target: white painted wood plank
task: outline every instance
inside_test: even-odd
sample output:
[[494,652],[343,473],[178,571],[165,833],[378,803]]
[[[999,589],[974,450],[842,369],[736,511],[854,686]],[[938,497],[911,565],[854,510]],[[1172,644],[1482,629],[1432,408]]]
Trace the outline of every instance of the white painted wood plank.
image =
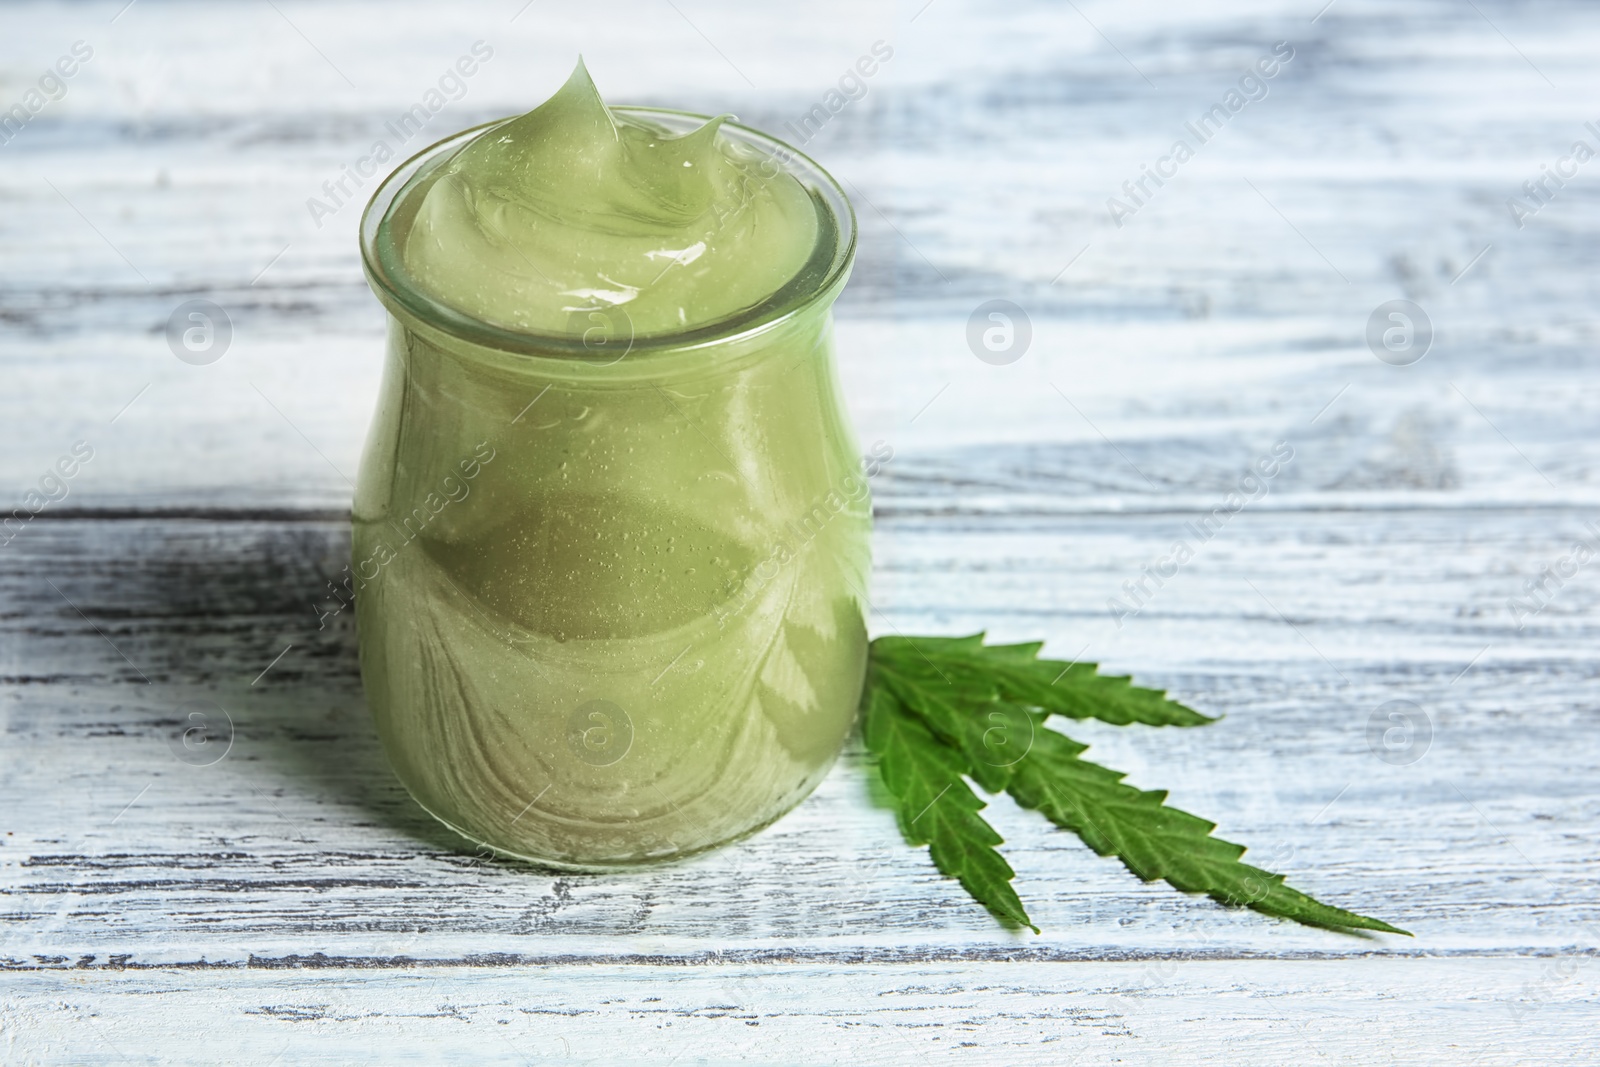
[[[67,94],[4,148],[0,260],[5,368],[18,387],[0,394],[0,482],[18,497],[73,439],[97,445],[97,462],[74,487],[79,505],[343,506],[375,390],[382,316],[359,277],[352,206],[318,230],[303,205],[471,40],[487,34],[499,47],[436,133],[525,107],[559,79],[580,46],[614,94],[730,111],[774,129],[810,104],[854,55],[887,33],[900,49],[867,94],[808,144],[859,191],[863,257],[842,306],[841,357],[862,436],[892,440],[912,454],[998,442],[1089,443],[1085,464],[1108,469],[1102,431],[1166,489],[1193,471],[1153,460],[1152,450],[1219,453],[1295,431],[1346,384],[1351,387],[1319,431],[1341,437],[1344,466],[1310,488],[1420,489],[1476,499],[1594,498],[1597,458],[1588,418],[1600,399],[1586,365],[1595,334],[1594,183],[1577,179],[1520,231],[1503,203],[1582,134],[1600,72],[1574,44],[1594,31],[1583,5],[1545,5],[1536,19],[1513,5],[1419,5],[1402,12],[1344,1],[1312,24],[1298,3],[1227,4],[1179,14],[1153,5],[1089,5],[1090,16],[1155,84],[1147,85],[1070,9],[1006,13],[942,0],[913,24],[886,5],[817,9],[775,47],[761,17],[707,4],[695,18],[738,64],[762,71],[753,89],[666,5],[619,6],[600,40],[576,16],[534,11],[511,23],[501,4],[398,8],[353,4],[284,9],[355,84],[354,90],[271,8],[135,6],[113,25],[96,22],[97,8],[21,5],[1,69],[16,86],[79,35],[102,42]],[[1103,203],[1276,38],[1296,41],[1298,58],[1147,208],[1117,229]],[[1424,363],[1402,370],[1377,363],[1361,339],[1371,309],[1401,295],[1428,307],[1439,337]],[[178,302],[200,294],[225,306],[236,321],[235,345],[218,365],[189,368],[168,353],[160,329]],[[1037,322],[1034,348],[1014,367],[986,367],[965,350],[966,316],[992,296],[1019,301]],[[1397,433],[1437,448],[1441,481],[1417,485],[1371,472]],[[1563,88],[1553,92],[1496,27]],[[1115,497],[1148,492],[1137,480],[1110,487]]]
[[[97,50],[69,92],[0,152],[0,488],[17,500],[77,438],[97,449],[71,493],[0,551],[0,1036],[7,1062],[609,1060],[910,1062],[961,1054],[998,1062],[1583,1063],[1596,1012],[1596,584],[1584,569],[1520,630],[1507,604],[1598,517],[1594,176],[1585,171],[1519,230],[1504,203],[1583,134],[1600,81],[1592,7],[1501,3],[1313,3],[985,5],[810,5],[776,32],[764,9],[705,2],[559,10],[500,3],[205,5],[11,5],[0,51],[0,93],[8,103],[75,38]],[[348,553],[342,515],[373,395],[382,324],[354,258],[354,206],[317,230],[303,203],[477,37],[497,52],[429,136],[523,108],[557,84],[579,49],[611,96],[728,111],[772,129],[805,109],[873,39],[893,40],[895,61],[808,149],[856,187],[864,247],[839,326],[842,369],[861,436],[897,449],[877,487],[876,628],[1049,639],[1052,654],[1096,658],[1227,718],[1199,732],[1068,728],[1140,785],[1162,787],[1312,893],[1415,929],[1416,942],[1320,934],[1144,885],[1002,799],[990,809],[1043,937],[1006,934],[899,839],[854,744],[814,798],[770,830],[719,854],[627,876],[557,876],[474,858],[412,806],[382,761],[361,700],[348,617],[319,632],[313,602]],[[1285,75],[1121,229],[1103,203],[1276,38],[1297,47]],[[1279,439],[1296,449],[1283,475],[1121,628],[1106,603],[1235,486],[1249,463]],[[1425,305],[1439,333],[1426,360],[1406,369],[1378,363],[1361,336],[1373,306],[1401,295]],[[172,306],[198,294],[229,308],[237,340],[213,367],[179,365],[159,335]],[[968,313],[994,296],[1021,302],[1036,329],[1029,355],[1009,368],[978,363],[963,340]],[[183,766],[167,747],[183,700],[216,699],[235,716],[235,748],[213,768]],[[1392,698],[1417,702],[1434,727],[1427,754],[1401,767],[1374,758],[1367,723]]]
[[1393,960],[941,965],[841,965],[780,968],[725,963],[696,968],[650,966],[427,968],[401,971],[236,969],[72,971],[0,979],[0,1023],[8,1062],[77,1064],[258,1062],[331,1063],[544,1063],[679,1062],[701,1064],[817,1062],[903,1064],[971,1062],[1082,1067],[1107,1063],[1151,1062],[1279,1067],[1287,1063],[1406,1064],[1475,1067],[1591,1064],[1596,1001],[1595,961],[1523,960]]
[[[1500,602],[1518,583],[1498,561],[1559,552],[1574,518],[1489,512],[1464,532],[1454,515],[1397,516],[1244,514],[1120,631],[1104,610],[1103,596],[1170,542],[1175,517],[889,520],[879,527],[878,625],[915,633],[989,628],[999,638],[1047,637],[1056,655],[1093,657],[1226,718],[1200,731],[1159,731],[1066,724],[1104,760],[1206,817],[1314,894],[1415,930],[1418,940],[1352,938],[1298,928],[1142,884],[1001,797],[992,811],[1043,937],[1008,934],[898,839],[890,815],[871,801],[869,767],[854,746],[815,796],[765,834],[687,863],[613,876],[554,876],[475,859],[410,803],[382,759],[361,698],[349,615],[319,633],[312,603],[348,545],[342,523],[47,521],[0,572],[8,616],[0,682],[8,742],[0,779],[11,819],[1,852],[6,966],[70,966],[82,956],[157,964],[308,956],[450,959],[499,954],[532,959],[755,953],[787,958],[1113,958],[1130,955],[1522,954],[1600,950],[1595,864],[1599,749],[1592,741],[1595,620],[1593,584],[1574,585],[1519,635]],[[233,716],[235,745],[214,767],[186,767],[170,751],[185,700],[212,699]],[[1385,764],[1369,746],[1369,720],[1391,699],[1413,700],[1432,722],[1430,747],[1410,765]]]

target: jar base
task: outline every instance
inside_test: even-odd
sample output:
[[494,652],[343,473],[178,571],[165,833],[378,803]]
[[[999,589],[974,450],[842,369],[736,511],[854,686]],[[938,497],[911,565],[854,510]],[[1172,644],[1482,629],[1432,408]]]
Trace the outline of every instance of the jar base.
[[[423,804],[407,786],[408,796],[428,815],[455,834],[477,846],[478,851],[487,850],[496,858],[513,860],[533,867],[563,872],[600,874],[618,872],[671,864],[738,842],[768,828],[800,806],[816,791],[814,785],[792,804],[765,820],[739,832],[702,844],[669,853],[634,860],[579,862],[530,855],[496,846],[463,829]],[[817,776],[817,785],[831,772],[836,757]]]

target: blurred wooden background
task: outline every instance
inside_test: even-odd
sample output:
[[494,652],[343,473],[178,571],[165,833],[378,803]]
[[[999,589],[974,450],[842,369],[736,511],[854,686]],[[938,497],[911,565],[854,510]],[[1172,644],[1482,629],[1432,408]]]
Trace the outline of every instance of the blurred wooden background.
[[[1575,141],[1600,151],[1600,17],[1591,4],[1441,1],[808,4],[779,11],[722,1],[6,5],[0,109],[41,104],[0,143],[0,489],[7,509],[61,494],[46,474],[82,440],[93,453],[66,493],[0,538],[0,1058],[8,1062],[1591,1063],[1600,953],[1600,561],[1561,563],[1600,517],[1598,161],[1572,156]],[[838,308],[841,366],[863,444],[891,444],[896,456],[876,485],[875,628],[1047,640],[1226,718],[1202,731],[1068,730],[1324,900],[1383,917],[1416,938],[1353,938],[1283,924],[1142,883],[1001,798],[990,805],[1041,937],[1008,934],[905,846],[854,743],[815,797],[775,827],[731,849],[654,871],[557,877],[465,853],[405,797],[377,748],[358,684],[353,619],[318,626],[325,585],[346,557],[353,478],[379,372],[383,316],[359,274],[358,212],[374,184],[320,223],[306,207],[480,40],[494,52],[404,154],[460,128],[542,101],[582,53],[608,99],[732,113],[783,135],[879,40],[894,49],[807,148],[853,193],[864,234],[856,276]],[[1282,440],[1295,451],[1269,487],[1120,627],[1106,606]],[[1118,227],[1106,207],[1281,40],[1294,54],[1251,102]],[[182,302],[205,298],[231,323],[227,351],[207,366],[174,358],[167,320]],[[1381,304],[1408,299],[1432,325],[1419,363],[1380,362],[1365,339]],[[976,358],[968,317],[989,299],[1023,307],[1032,343],[1014,363]],[[226,708],[234,734],[226,759],[196,767],[171,744],[187,705]],[[1398,699],[1420,729],[1382,747]],[[1527,582],[1545,581],[1540,611],[1517,617]]]

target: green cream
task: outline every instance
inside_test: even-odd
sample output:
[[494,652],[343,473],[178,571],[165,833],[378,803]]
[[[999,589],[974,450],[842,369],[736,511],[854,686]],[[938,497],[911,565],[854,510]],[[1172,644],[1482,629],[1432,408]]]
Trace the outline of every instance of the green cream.
[[575,323],[588,324],[588,310],[623,308],[636,335],[651,335],[712,322],[760,301],[794,277],[814,251],[818,234],[816,209],[798,180],[763,166],[766,160],[739,142],[718,135],[724,119],[713,119],[688,134],[672,135],[607,109],[581,62],[565,85],[545,104],[484,134],[458,151],[428,191],[404,246],[405,265],[420,284],[440,299],[490,323],[539,332],[565,332]]
[[401,780],[429,811],[476,842],[548,864],[585,868],[649,861],[712,846],[767,824],[806,796],[830,766],[851,724],[865,664],[864,596],[869,569],[867,472],[844,415],[833,365],[831,309],[853,254],[853,218],[831,178],[775,142],[723,120],[604,106],[581,65],[562,89],[534,112],[443,143],[389,178],[363,220],[363,252],[370,280],[392,315],[384,385],[364,456],[354,507],[354,563],[363,678],[381,738]]

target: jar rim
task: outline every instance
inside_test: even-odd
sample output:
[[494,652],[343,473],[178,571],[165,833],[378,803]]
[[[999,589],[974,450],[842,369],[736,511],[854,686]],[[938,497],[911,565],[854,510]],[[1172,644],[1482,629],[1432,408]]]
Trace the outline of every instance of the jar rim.
[[[359,236],[363,268],[370,287],[392,315],[405,316],[474,345],[511,354],[592,361],[594,349],[583,337],[521,330],[493,324],[454,307],[422,289],[403,269],[391,226],[395,210],[407,206],[405,195],[468,142],[517,116],[508,116],[461,130],[426,147],[400,164],[381,182],[363,211]],[[810,157],[775,137],[732,120],[724,120],[720,130],[778,162],[796,179],[832,221],[832,248],[827,247],[828,234],[822,231],[807,267],[823,256],[830,260],[821,271],[802,269],[791,279],[757,303],[712,322],[685,329],[630,338],[624,355],[641,355],[664,350],[681,351],[742,340],[774,328],[838,293],[851,270],[857,245],[857,225],[852,205],[836,179]],[[709,120],[711,116],[675,109],[618,104],[609,109],[624,116],[637,115],[683,133]]]

